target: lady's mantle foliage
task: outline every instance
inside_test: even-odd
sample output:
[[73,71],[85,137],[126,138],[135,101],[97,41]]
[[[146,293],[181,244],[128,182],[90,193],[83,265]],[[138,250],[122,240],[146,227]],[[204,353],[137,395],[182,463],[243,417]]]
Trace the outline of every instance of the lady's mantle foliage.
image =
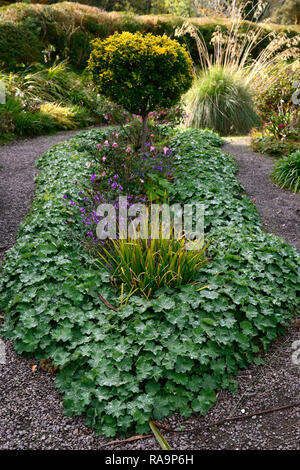
[[115,307],[120,304],[120,293],[110,285],[108,273],[95,269],[92,259],[82,249],[82,224],[76,222],[64,204],[64,193],[75,200],[79,190],[91,187],[90,175],[94,172],[92,164],[88,169],[84,162],[90,161],[88,148],[94,148],[101,139],[105,139],[105,130],[96,130],[82,133],[68,142],[51,148],[39,161],[40,172],[37,181],[37,193],[30,213],[23,222],[16,244],[9,252],[4,263],[1,284],[1,306],[7,313],[2,333],[12,340],[18,353],[26,353],[39,359],[51,357],[58,368],[56,385],[64,397],[64,406],[67,414],[86,414],[88,424],[107,436],[148,431],[148,418],[162,419],[176,411],[187,417],[194,411],[205,414],[215,401],[215,391],[221,388],[234,388],[233,377],[240,368],[259,360],[257,353],[266,348],[294,315],[298,288],[299,255],[294,249],[276,237],[262,232],[256,209],[246,197],[240,195],[242,188],[235,178],[236,165],[230,156],[215,148],[222,143],[214,134],[195,130],[179,134],[173,143],[176,150],[176,170],[172,201],[203,201],[206,208],[206,230],[209,238],[213,238],[209,252],[212,261],[194,276],[201,284],[211,286],[199,292],[191,285],[176,289],[163,288],[149,301],[134,295],[118,313],[108,309],[97,296],[98,291]]

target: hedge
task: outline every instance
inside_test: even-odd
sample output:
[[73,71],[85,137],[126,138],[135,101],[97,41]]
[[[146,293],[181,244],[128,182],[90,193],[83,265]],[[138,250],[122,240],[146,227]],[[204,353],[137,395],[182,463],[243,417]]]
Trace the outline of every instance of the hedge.
[[[9,60],[11,49],[10,40],[6,40],[5,25],[8,21],[19,26],[22,37],[24,48],[28,46],[28,37],[26,32],[29,28],[35,36],[35,41],[29,41],[32,45],[36,43],[40,53],[50,45],[54,45],[53,59],[57,54],[62,58],[68,58],[73,66],[77,68],[84,68],[90,53],[90,40],[96,38],[105,38],[115,32],[120,32],[124,31],[135,32],[139,31],[143,33],[149,32],[159,35],[167,34],[173,39],[176,27],[181,26],[185,20],[184,18],[168,16],[136,16],[129,14],[102,11],[97,8],[69,2],[63,2],[52,5],[34,5],[19,3],[0,8],[0,43],[2,43],[2,56],[8,58],[5,64],[8,69],[12,65]],[[216,24],[220,24],[223,29],[230,28],[231,24],[227,20],[203,19],[192,19],[198,25],[211,53],[212,49],[209,43]],[[183,43],[187,43],[193,58],[197,62],[198,55],[195,42],[189,35],[179,40]],[[292,28],[279,28],[290,36],[296,35],[297,27]],[[258,54],[266,45],[267,41],[262,41],[254,52]],[[273,29],[278,30],[279,26],[265,26],[266,32]],[[22,44],[20,40],[20,52],[18,56],[22,57]],[[245,22],[241,29],[246,29],[249,23]],[[255,23],[250,28],[256,28]]]
[[16,24],[9,22],[0,22],[0,67],[10,70],[14,70],[18,65],[23,64],[27,66],[35,62],[39,62],[42,58],[42,54],[41,52],[43,48],[42,44],[39,39],[26,24]]
[[126,305],[114,312],[98,298],[100,292],[114,307],[120,304],[120,292],[111,286],[108,272],[96,268],[93,259],[82,247],[82,228],[63,196],[76,202],[79,190],[91,190],[90,174],[96,170],[94,163],[88,169],[85,162],[92,159],[88,150],[107,138],[111,130],[85,131],[68,142],[53,146],[38,162],[37,190],[31,211],[22,224],[15,246],[9,251],[3,264],[0,305],[6,313],[2,334],[13,341],[16,351],[38,359],[51,358],[58,368],[55,383],[62,394],[65,414],[86,415],[87,424],[106,436],[148,432],[148,418],[161,419],[177,411],[187,418],[193,412],[205,413],[215,403],[217,390],[224,388],[236,390],[234,375],[252,362],[262,363],[260,355],[296,314],[297,296],[299,292],[299,253],[281,239],[262,231],[260,219],[254,206],[242,192],[243,188],[235,177],[237,166],[233,158],[217,149],[223,142],[212,133],[195,130],[180,133],[173,142],[176,170],[171,197],[173,201],[205,203],[205,224],[207,237],[211,239],[209,251],[210,262],[194,276],[196,281],[208,287],[199,291],[194,284],[175,289],[163,288],[149,300],[133,295]]

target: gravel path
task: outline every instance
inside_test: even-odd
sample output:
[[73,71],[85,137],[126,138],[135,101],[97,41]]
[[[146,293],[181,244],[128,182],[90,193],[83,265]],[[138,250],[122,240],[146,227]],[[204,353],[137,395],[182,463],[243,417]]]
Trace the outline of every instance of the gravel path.
[[72,131],[60,132],[51,136],[42,136],[31,139],[19,140],[7,145],[0,145],[0,164],[3,168],[0,174],[0,261],[3,257],[4,251],[11,247],[14,243],[19,225],[28,211],[34,195],[34,185],[33,180],[37,173],[34,163],[38,156],[42,155],[50,146],[68,139],[80,131]]
[[[204,418],[194,414],[187,421],[178,416],[165,420],[165,425],[170,427],[182,425],[187,432],[178,434],[163,432],[174,449],[282,449],[291,450],[300,448],[299,407],[221,425],[210,428],[208,424],[227,417],[284,405],[300,401],[299,390],[300,366],[292,363],[293,342],[300,339],[300,330],[296,323],[284,337],[277,339],[266,357],[267,365],[251,367],[238,376],[239,389],[237,393],[222,391],[213,409]],[[107,446],[107,440],[85,427],[84,417],[67,417],[63,415],[61,398],[53,386],[54,376],[40,369],[33,359],[28,359],[16,354],[9,341],[5,341],[6,349],[6,365],[0,365],[0,449],[150,449],[160,449],[153,438]],[[3,167],[0,177],[0,245],[4,251],[14,243],[18,225],[29,209],[34,189],[33,178],[36,173],[33,163],[49,146],[68,138],[76,133],[75,131],[22,141],[0,148],[0,163]],[[299,248],[296,234],[300,224],[296,218],[299,207],[299,197],[275,187],[268,179],[273,162],[269,157],[256,155],[248,149],[245,141],[235,139],[234,143],[226,144],[224,150],[236,155],[240,170],[238,176],[243,183],[249,196],[254,198],[261,216],[268,230],[285,237],[287,241]]]
[[300,251],[300,193],[296,194],[291,191],[281,189],[271,181],[270,176],[274,165],[279,159],[253,152],[249,146],[250,141],[250,137],[235,137],[227,139],[228,143],[222,149],[235,157],[239,167],[238,178],[244,186],[246,193],[253,201],[257,207],[259,213],[264,225],[265,230],[284,238],[288,243],[294,246]]

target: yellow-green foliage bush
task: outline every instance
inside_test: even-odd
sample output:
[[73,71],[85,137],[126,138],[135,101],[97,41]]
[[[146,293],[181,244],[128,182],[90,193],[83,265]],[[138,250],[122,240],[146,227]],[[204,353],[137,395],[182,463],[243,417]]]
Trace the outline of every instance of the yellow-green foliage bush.
[[192,71],[192,63],[185,49],[176,41],[170,39],[166,36],[155,36],[149,33],[143,36],[140,32],[135,34],[125,32],[121,34],[117,33],[103,41],[97,39],[93,43],[93,49],[89,61],[89,68],[93,74],[93,78],[102,93],[115,102],[119,102],[130,112],[143,114],[148,111],[155,109],[157,106],[169,108],[178,101],[182,93],[188,90],[192,83],[193,78]]
[[116,33],[103,41],[99,40],[92,41],[93,49],[88,64],[89,69],[93,73],[93,78],[101,93],[112,101],[120,104],[131,113],[142,114],[145,130],[148,112],[152,111],[158,107],[167,109],[177,103],[183,93],[189,89],[193,81],[192,62],[187,52],[176,40],[172,40],[166,36],[155,36],[150,33],[146,34],[124,32],[120,34]]

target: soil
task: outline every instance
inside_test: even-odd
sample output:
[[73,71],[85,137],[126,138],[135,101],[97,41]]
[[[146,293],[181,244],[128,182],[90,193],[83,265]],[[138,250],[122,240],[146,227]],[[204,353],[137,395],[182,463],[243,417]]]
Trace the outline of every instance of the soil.
[[[299,407],[300,352],[295,351],[295,341],[300,339],[299,321],[288,329],[286,336],[276,339],[265,358],[266,364],[262,366],[253,366],[241,372],[238,378],[238,392],[220,391],[216,404],[204,418],[194,413],[188,420],[176,415],[164,421],[164,425],[172,429],[180,427],[185,431],[178,433],[162,432],[174,450],[209,449],[274,449],[291,450],[300,449]],[[35,361],[16,354],[10,342],[6,340],[6,364],[0,365],[0,449],[78,449],[161,450],[154,437],[109,445],[108,440],[86,427],[84,417],[67,417],[63,414],[62,399],[54,387],[54,375],[41,369]],[[254,153],[248,148],[248,139],[234,138],[224,146],[224,150],[234,155],[240,168],[238,176],[245,188],[246,193],[256,204],[266,230],[282,237],[300,250],[299,232],[300,196],[278,188],[268,179],[275,161],[271,157]],[[0,245],[2,252],[13,245],[19,224],[30,207],[34,192],[35,160],[53,144],[67,139],[77,132],[73,131],[21,141],[0,147],[0,163],[3,167],[0,177]],[[237,415],[245,415],[268,409],[298,403],[298,406],[210,427],[215,421]]]

